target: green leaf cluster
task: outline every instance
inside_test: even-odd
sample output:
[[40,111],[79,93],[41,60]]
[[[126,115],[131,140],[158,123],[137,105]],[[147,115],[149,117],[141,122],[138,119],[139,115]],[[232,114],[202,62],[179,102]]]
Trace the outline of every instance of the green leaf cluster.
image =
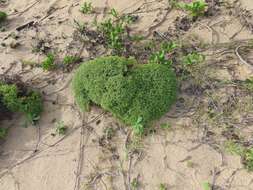
[[5,84],[0,82],[0,106],[5,106],[9,111],[14,112],[19,112],[25,114],[28,121],[32,122],[38,119],[39,116],[42,111],[42,100],[41,95],[37,92],[28,90],[25,93],[20,90],[16,85],[12,84]]

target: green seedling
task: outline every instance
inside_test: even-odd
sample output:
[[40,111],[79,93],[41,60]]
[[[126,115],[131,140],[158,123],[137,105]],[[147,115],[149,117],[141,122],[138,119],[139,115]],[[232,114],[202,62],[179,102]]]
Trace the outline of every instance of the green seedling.
[[167,190],[166,184],[162,183],[159,185],[159,190]]
[[80,62],[80,58],[76,56],[65,56],[63,60],[63,61],[64,66],[67,66],[78,62],[79,60]]
[[253,148],[248,148],[250,149],[246,149],[243,157],[243,163],[245,167],[248,171],[253,171]]
[[236,143],[232,141],[227,141],[225,144],[225,150],[229,153],[234,155],[238,155],[242,156],[244,153],[244,149],[241,145]]
[[209,182],[205,182],[202,184],[203,190],[211,190],[212,188]]
[[163,123],[159,126],[163,129],[171,129],[171,125],[167,123]]
[[205,56],[201,54],[194,52],[195,53],[191,53],[183,57],[183,65],[185,66],[189,66],[201,63],[202,62],[205,60]]
[[134,178],[131,183],[131,189],[133,190],[137,190],[139,186],[139,183],[137,178]]
[[48,71],[52,70],[56,68],[55,61],[55,56],[51,53],[49,54],[48,54],[46,58],[41,64],[42,69],[46,71]]
[[6,137],[7,133],[7,129],[5,128],[1,128],[0,126],[0,139],[2,139]]
[[111,15],[115,18],[119,18],[119,14],[113,7],[110,12],[110,16]]
[[63,121],[59,121],[58,123],[57,121],[56,128],[56,133],[60,135],[65,135],[67,131],[67,127],[64,123]]
[[121,16],[115,9],[111,9],[110,14],[112,17],[98,24],[96,23],[97,26],[97,30],[101,32],[104,36],[106,40],[107,46],[111,49],[112,49],[118,54],[124,50],[124,37],[127,36],[126,27],[133,21],[133,17],[129,15],[123,15]]
[[109,19],[104,22],[103,22],[99,25],[98,30],[102,32],[104,34],[108,44],[109,48],[113,49],[119,52],[123,49],[123,36],[125,33],[125,28],[124,23],[120,21],[118,22],[113,22],[113,20],[111,19]]
[[144,127],[142,123],[143,120],[142,117],[138,117],[137,121],[136,122],[132,127],[132,128],[134,132],[134,134],[138,135],[139,136],[143,135],[144,131]]
[[162,50],[156,52],[152,54],[149,60],[150,63],[154,63],[168,65],[172,65],[173,62],[172,61],[169,57],[169,54],[172,53],[173,50],[177,48],[177,45],[173,42],[169,42],[171,43],[164,43],[162,44],[160,49]]
[[39,116],[42,111],[42,99],[41,95],[37,92],[29,90],[28,90],[21,95],[20,90],[17,86],[13,84],[12,85],[6,84],[2,84],[0,81],[0,95],[1,101],[6,108],[10,111],[16,113],[14,112],[19,112],[25,114],[28,121],[32,123],[38,120]]
[[84,14],[91,14],[93,11],[92,3],[90,2],[84,2],[80,9],[80,11]]
[[0,11],[0,23],[4,22],[7,18],[7,14],[4,12]]
[[191,17],[194,18],[196,18],[200,16],[203,16],[206,10],[207,4],[204,0],[197,0],[195,1],[194,1],[190,3],[178,3],[178,7],[180,7],[180,8],[185,10],[189,12]]
[[253,77],[249,77],[251,78],[245,80],[244,83],[245,88],[251,92],[253,92]]

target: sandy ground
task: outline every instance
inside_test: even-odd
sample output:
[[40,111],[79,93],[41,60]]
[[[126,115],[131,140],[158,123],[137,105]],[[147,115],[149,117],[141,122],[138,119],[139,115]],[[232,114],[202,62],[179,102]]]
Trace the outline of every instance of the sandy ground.
[[[164,183],[169,190],[202,190],[204,181],[215,184],[213,190],[253,190],[253,174],[246,171],[243,167],[239,156],[231,156],[223,150],[202,142],[203,130],[194,126],[191,116],[179,117],[171,117],[181,110],[175,105],[172,110],[156,123],[170,123],[173,127],[168,130],[157,129],[155,133],[147,136],[141,142],[131,145],[139,149],[131,153],[126,145],[129,135],[129,129],[116,121],[109,113],[105,113],[99,108],[95,107],[88,113],[80,114],[75,105],[71,90],[69,86],[72,74],[59,72],[53,73],[48,73],[36,68],[26,73],[26,68],[22,68],[21,60],[41,61],[44,56],[32,53],[31,48],[37,37],[46,38],[49,46],[58,48],[58,55],[63,56],[70,51],[79,51],[81,45],[76,42],[76,47],[70,50],[69,46],[73,41],[73,20],[91,20],[95,15],[85,16],[79,12],[81,1],[75,0],[10,0],[0,8],[10,14],[6,32],[0,32],[0,40],[8,45],[0,48],[0,72],[4,73],[12,64],[9,74],[22,73],[23,80],[35,86],[40,87],[44,94],[44,112],[37,127],[31,126],[23,128],[23,118],[17,114],[11,121],[7,121],[1,124],[10,127],[8,136],[0,148],[0,190],[75,190],[79,189],[114,190],[127,190],[134,179],[138,179],[140,185],[138,189],[152,190],[159,189],[159,184]],[[205,42],[227,42],[235,40],[249,39],[253,36],[247,27],[242,27],[240,20],[236,15],[230,15],[225,12],[218,15],[211,19],[203,19],[200,23],[193,26],[185,35],[195,34]],[[117,0],[93,0],[93,4],[97,10],[103,12],[105,7],[113,7],[121,12],[130,12],[146,2],[150,2],[145,5],[143,9],[152,11],[139,14],[141,20],[133,27],[136,32],[146,34],[149,27],[153,25],[156,18],[162,18],[167,1]],[[239,59],[235,58],[225,64],[237,64],[237,69],[234,74],[239,79],[245,79],[251,75],[251,71],[246,65],[240,64]],[[186,14],[174,9],[167,17],[165,22],[156,30],[163,32],[171,26],[176,17]],[[38,22],[38,28],[31,27],[15,33],[18,37],[15,41],[13,38],[3,39],[18,27],[30,21]],[[66,136],[51,136],[55,131],[56,121],[62,121],[69,127]],[[242,6],[248,10],[253,9],[253,2],[249,0],[241,0]],[[111,140],[106,140],[104,131],[109,128],[116,131]],[[45,80],[50,78],[55,85],[36,84],[35,79]],[[219,71],[224,78],[231,78],[230,74],[224,70],[213,72],[220,77]],[[9,47],[9,44],[19,42],[21,45],[14,49]],[[81,55],[86,59],[90,59],[88,53],[84,50]],[[210,27],[204,27],[208,24],[217,32],[210,31]],[[99,20],[104,16],[102,13],[97,15]]]

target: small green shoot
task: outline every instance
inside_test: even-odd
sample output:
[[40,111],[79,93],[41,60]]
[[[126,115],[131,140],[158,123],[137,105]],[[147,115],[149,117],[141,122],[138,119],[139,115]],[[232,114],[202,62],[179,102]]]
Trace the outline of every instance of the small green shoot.
[[4,22],[7,18],[7,14],[4,12],[0,11],[0,23]]
[[251,92],[253,92],[253,77],[249,77],[251,78],[245,80],[244,83],[245,88]]
[[75,56],[65,56],[63,60],[64,67],[65,66],[67,66],[75,63],[79,61],[81,59],[79,57]]
[[243,159],[243,162],[245,166],[245,167],[247,170],[252,172],[253,170],[253,148],[250,148],[246,150],[245,151]]
[[167,123],[163,123],[159,126],[163,129],[171,129],[171,125]]
[[185,66],[189,66],[201,63],[202,62],[205,60],[205,56],[196,52],[192,52],[194,53],[191,53],[183,57],[183,65]]
[[44,71],[48,71],[52,70],[56,68],[55,61],[55,56],[51,53],[47,55],[46,59],[42,62],[41,66]]
[[80,9],[80,11],[84,14],[91,14],[93,11],[92,3],[90,2],[84,2]]
[[166,184],[162,183],[159,185],[159,190],[167,190]]
[[137,190],[139,185],[138,179],[136,178],[134,178],[131,183],[131,189],[133,190]]
[[233,155],[238,155],[242,156],[244,152],[244,148],[240,145],[232,141],[227,141],[225,144],[225,150],[229,153]]
[[144,132],[144,127],[142,123],[143,120],[142,117],[138,117],[137,122],[136,121],[135,125],[132,126],[132,128],[134,132],[134,134],[139,135],[137,136],[141,136]]
[[0,126],[0,139],[2,139],[6,137],[7,133],[7,129],[5,128],[1,128]]
[[212,188],[209,182],[205,182],[202,184],[203,190],[211,190]]
[[60,135],[65,135],[67,130],[67,126],[65,125],[63,121],[60,121],[56,123],[56,133]]
[[182,2],[177,4],[179,8],[180,8],[189,12],[191,17],[193,18],[197,18],[198,17],[203,16],[206,10],[207,4],[204,0],[196,0],[190,3],[184,3]]
[[164,43],[162,44],[160,49],[162,50],[156,52],[152,54],[149,60],[150,63],[154,63],[167,65],[171,65],[172,63],[172,61],[169,56],[172,51],[177,48],[177,44],[173,43],[175,42],[172,42],[168,43]]

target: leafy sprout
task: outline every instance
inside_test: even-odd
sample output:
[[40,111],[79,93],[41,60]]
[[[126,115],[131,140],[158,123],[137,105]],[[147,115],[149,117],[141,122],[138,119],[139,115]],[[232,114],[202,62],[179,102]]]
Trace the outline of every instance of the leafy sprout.
[[183,65],[185,66],[189,66],[201,63],[202,62],[205,60],[205,56],[196,52],[192,52],[194,53],[191,53],[183,57]]
[[7,133],[7,129],[5,128],[0,127],[0,140],[2,137],[2,139],[6,137]]
[[65,125],[63,121],[58,121],[60,122],[57,122],[56,126],[56,130],[57,134],[61,135],[65,135],[67,130],[67,126]]
[[46,58],[41,64],[42,69],[46,71],[49,71],[55,69],[56,65],[55,64],[55,56],[51,53],[49,54],[48,54]]
[[138,117],[137,121],[136,122],[132,127],[133,130],[135,134],[141,136],[144,132],[144,125],[142,124],[143,118],[142,117]]
[[194,1],[190,3],[184,3],[182,2],[177,4],[179,8],[183,9],[189,12],[192,18],[196,18],[200,16],[204,15],[205,11],[206,11],[207,3],[203,0],[197,0],[195,1]]
[[173,50],[177,48],[177,44],[176,44],[173,42],[165,42],[167,43],[162,43],[162,44],[159,51],[153,53],[151,56],[149,60],[150,63],[154,63],[161,64],[170,65],[172,64],[172,60],[170,59],[169,54],[172,53]]
[[90,2],[84,2],[80,9],[80,11],[84,14],[91,14],[93,10],[92,3]]

